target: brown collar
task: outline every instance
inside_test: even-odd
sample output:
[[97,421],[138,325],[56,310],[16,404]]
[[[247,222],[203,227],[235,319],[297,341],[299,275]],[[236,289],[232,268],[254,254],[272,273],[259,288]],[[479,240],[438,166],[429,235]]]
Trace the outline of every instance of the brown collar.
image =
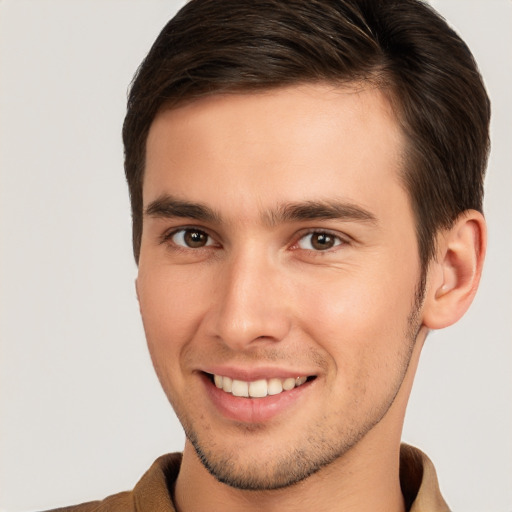
[[[400,450],[400,481],[407,512],[450,512],[449,508],[441,495],[434,466],[428,457],[418,449],[403,443]],[[181,453],[175,453],[162,456],[157,459],[151,467],[136,485],[132,494],[134,507],[136,511],[167,512],[175,512],[169,490],[173,488],[179,472],[181,463]]]

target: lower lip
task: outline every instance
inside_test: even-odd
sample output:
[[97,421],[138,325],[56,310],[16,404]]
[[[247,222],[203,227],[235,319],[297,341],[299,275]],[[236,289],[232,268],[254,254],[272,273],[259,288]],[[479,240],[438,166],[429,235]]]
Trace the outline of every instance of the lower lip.
[[217,409],[225,418],[239,422],[251,424],[266,422],[293,406],[303,399],[306,394],[316,380],[309,381],[291,390],[261,398],[256,398],[236,397],[216,387],[208,376],[203,375],[203,381],[209,397]]

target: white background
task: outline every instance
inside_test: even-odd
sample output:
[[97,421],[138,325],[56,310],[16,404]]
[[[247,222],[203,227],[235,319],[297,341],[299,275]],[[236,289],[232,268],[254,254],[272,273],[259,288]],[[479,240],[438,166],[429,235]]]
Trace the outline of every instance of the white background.
[[[131,488],[158,455],[183,448],[183,434],[159,386],[147,354],[134,291],[135,266],[131,256],[129,205],[122,164],[121,130],[127,87],[135,70],[157,34],[181,3],[161,0],[10,0],[0,0],[0,283],[0,509],[13,512],[49,508],[93,499]],[[486,208],[490,237],[486,269],[478,297],[467,316],[456,326],[429,336],[411,400],[403,439],[421,447],[435,462],[445,497],[453,509],[468,512],[512,512],[512,2],[508,0],[438,0],[433,2],[470,45],[479,63],[493,102],[492,151],[487,182]]]

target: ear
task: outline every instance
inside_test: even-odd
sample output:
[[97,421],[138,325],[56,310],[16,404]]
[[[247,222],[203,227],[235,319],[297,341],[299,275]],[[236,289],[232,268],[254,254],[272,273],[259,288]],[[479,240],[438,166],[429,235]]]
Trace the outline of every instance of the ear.
[[473,210],[467,210],[461,215],[450,229],[441,231],[437,237],[437,255],[435,260],[430,263],[428,270],[426,292],[423,311],[423,324],[430,329],[441,329],[454,323],[462,317],[471,304],[479,284],[485,254],[487,237],[486,224],[483,216],[480,212]]

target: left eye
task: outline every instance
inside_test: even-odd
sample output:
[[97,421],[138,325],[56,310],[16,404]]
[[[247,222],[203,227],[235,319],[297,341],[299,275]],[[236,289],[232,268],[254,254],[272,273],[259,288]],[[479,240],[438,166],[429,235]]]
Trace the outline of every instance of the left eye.
[[304,236],[298,241],[297,245],[302,249],[317,251],[324,251],[330,249],[334,247],[342,244],[343,242],[340,238],[332,234],[325,232],[312,232]]
[[181,229],[173,233],[170,238],[175,244],[182,247],[191,248],[200,248],[208,246],[214,245],[213,239],[206,233],[198,229],[190,228],[185,229]]

